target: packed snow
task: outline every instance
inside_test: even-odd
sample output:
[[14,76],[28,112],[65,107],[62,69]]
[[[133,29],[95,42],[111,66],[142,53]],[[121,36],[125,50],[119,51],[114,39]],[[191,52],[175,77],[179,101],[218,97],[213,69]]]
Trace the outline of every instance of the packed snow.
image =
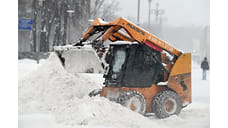
[[158,119],[152,114],[144,116],[129,110],[116,103],[112,102],[105,98],[101,97],[95,97],[91,98],[87,96],[89,92],[94,89],[101,88],[104,80],[102,74],[74,73],[67,72],[62,66],[59,60],[55,54],[51,54],[47,60],[39,64],[34,63],[32,60],[19,60],[19,128],[80,128],[84,127],[91,128],[145,128],[153,127],[168,128],[208,128],[210,123],[210,115],[209,111],[210,99],[209,94],[210,86],[209,82],[210,72],[208,72],[208,79],[202,82],[201,78],[202,72],[199,65],[192,63],[192,95],[193,101],[189,106],[183,109],[179,115],[175,115],[165,119]]

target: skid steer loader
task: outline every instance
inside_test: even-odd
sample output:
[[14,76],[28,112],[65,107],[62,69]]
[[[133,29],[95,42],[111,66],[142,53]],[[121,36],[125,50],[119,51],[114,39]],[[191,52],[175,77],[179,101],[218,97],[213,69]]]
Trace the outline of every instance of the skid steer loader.
[[[96,51],[103,63],[102,64],[105,70],[104,75],[105,81],[102,89],[93,90],[89,95],[92,96],[99,95],[103,97],[106,97],[110,100],[118,103],[134,111],[144,115],[147,113],[154,113],[159,118],[164,118],[174,114],[179,114],[182,108],[191,103],[191,53],[184,53],[170,45],[164,41],[146,31],[124,18],[121,17],[111,22],[105,22],[99,18],[95,19],[89,28],[78,42],[72,45],[72,47],[82,47],[85,45],[91,45]],[[61,55],[65,48],[61,48],[56,50],[57,53],[63,62],[64,64],[64,59]],[[107,42],[111,40],[110,46],[106,48],[103,42]],[[92,40],[88,41],[90,37]]]

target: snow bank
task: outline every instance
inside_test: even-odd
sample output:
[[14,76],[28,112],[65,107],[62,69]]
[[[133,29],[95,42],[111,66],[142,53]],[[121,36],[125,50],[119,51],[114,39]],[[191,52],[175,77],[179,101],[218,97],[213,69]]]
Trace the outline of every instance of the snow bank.
[[133,112],[117,103],[112,102],[105,98],[99,97],[95,97],[91,98],[87,97],[82,98],[84,99],[80,99],[72,101],[68,101],[67,105],[66,106],[62,106],[56,111],[55,112],[57,119],[58,122],[62,124],[72,125],[73,126],[78,125],[89,126],[99,126],[117,128],[129,128],[136,127],[140,128],[149,127],[161,127],[161,128],[165,127],[155,122],[153,122],[147,118],[137,113]]
[[101,86],[100,83],[103,81],[98,82],[94,82],[90,75],[82,74],[78,74],[74,75],[65,71],[56,55],[55,54],[51,54],[48,60],[36,70],[27,76],[23,79],[19,81],[19,114],[23,120],[24,116],[23,115],[35,113],[48,113],[55,116],[54,117],[58,123],[66,125],[76,125],[99,126],[110,127],[110,123],[114,127],[120,127],[124,128],[129,127],[146,127],[150,126],[159,127],[163,127],[159,125],[150,121],[149,119],[127,109],[116,103],[112,102],[107,99],[100,97],[89,98],[87,95],[89,91],[90,91]]
[[52,54],[47,61],[36,70],[32,72],[21,80],[19,82],[19,112],[29,112],[37,110],[37,109],[45,111],[54,109],[56,107],[62,102],[66,101],[68,99],[81,98],[86,95],[92,90],[102,86],[92,80],[88,80],[89,78],[84,76],[76,75],[71,74],[66,72],[64,68],[62,66],[58,58],[55,54]]

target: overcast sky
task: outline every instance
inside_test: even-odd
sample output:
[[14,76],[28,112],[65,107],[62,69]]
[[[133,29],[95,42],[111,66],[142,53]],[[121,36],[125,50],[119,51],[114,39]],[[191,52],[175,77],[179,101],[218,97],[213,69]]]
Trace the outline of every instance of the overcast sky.
[[[155,3],[158,2],[159,4],[159,8],[164,9],[166,13],[162,16],[167,20],[164,20],[164,23],[173,25],[177,26],[188,25],[201,25],[205,26],[210,24],[209,18],[210,20],[210,0],[152,0],[152,4],[151,5],[152,9],[155,9]],[[137,17],[137,8],[138,0],[115,0],[119,2],[119,6],[120,10],[117,13],[118,15],[126,17],[130,16],[131,17]],[[148,8],[149,10],[148,0],[140,0],[140,23],[144,22],[148,23]],[[151,16],[151,22],[153,23],[155,22],[155,18],[153,14]]]

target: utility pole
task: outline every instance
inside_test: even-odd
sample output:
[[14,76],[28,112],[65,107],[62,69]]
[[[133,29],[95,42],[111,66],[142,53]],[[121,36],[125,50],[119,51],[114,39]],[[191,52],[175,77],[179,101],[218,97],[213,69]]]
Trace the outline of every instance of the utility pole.
[[149,10],[148,21],[148,25],[150,25],[150,21],[151,9],[151,4],[152,0],[149,0]]
[[138,0],[138,5],[137,18],[137,22],[139,26],[139,22],[140,12],[140,0]]
[[156,7],[155,16],[156,14],[155,19],[156,23],[158,23],[159,10],[159,8],[158,10],[159,5],[160,4],[156,3]]
[[163,36],[162,31],[162,19],[163,21],[161,14],[160,17],[160,23],[159,21],[160,27],[160,37],[162,37]]
[[155,20],[158,27],[159,25],[159,29],[158,32],[159,30],[158,34],[161,38],[162,34],[162,19],[163,21],[162,16],[165,12],[164,9],[159,9],[159,3],[156,3],[156,9],[152,9],[152,13],[155,14]]
[[156,9],[152,9],[152,13],[156,14],[155,15],[155,20],[157,25],[159,22],[158,21],[159,15],[163,15],[165,11],[163,10],[165,9],[159,9],[159,5],[160,4],[156,3]]

